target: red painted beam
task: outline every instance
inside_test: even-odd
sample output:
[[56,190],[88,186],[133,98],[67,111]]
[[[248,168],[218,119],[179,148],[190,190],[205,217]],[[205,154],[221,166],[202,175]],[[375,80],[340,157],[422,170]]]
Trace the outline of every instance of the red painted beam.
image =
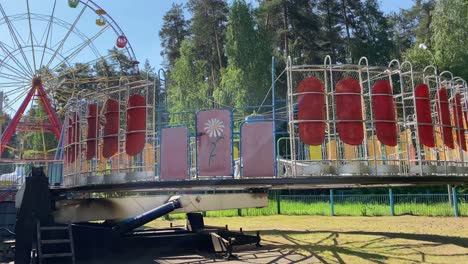
[[2,135],[1,142],[0,156],[2,155],[4,151],[15,131],[21,118],[23,115],[26,108],[31,100],[32,97],[35,93],[36,90],[33,86],[32,88],[28,93],[25,99],[22,103],[9,124],[5,130]]
[[[32,86],[26,97],[15,114],[13,118],[2,135],[1,139],[0,158],[3,153],[10,140],[14,133],[17,129],[24,112],[31,101],[33,96],[37,93],[37,95],[40,99],[43,105],[49,120],[51,124],[50,126],[44,126],[47,130],[51,129],[56,136],[57,140],[61,139],[60,138],[61,130],[61,124],[55,111],[52,107],[51,103],[45,92],[41,82],[41,78],[34,78],[32,82]],[[20,129],[24,129],[25,127],[20,126]],[[26,125],[26,129],[27,127],[30,125]]]
[[43,104],[44,108],[49,119],[52,125],[54,134],[55,134],[57,140],[60,140],[60,136],[62,127],[61,123],[56,113],[51,104],[50,100],[44,90],[44,89],[41,82],[37,87],[38,96]]

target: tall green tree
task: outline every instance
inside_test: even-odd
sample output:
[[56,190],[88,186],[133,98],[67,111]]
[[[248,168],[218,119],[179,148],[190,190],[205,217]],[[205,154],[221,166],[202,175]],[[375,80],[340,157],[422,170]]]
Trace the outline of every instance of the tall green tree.
[[205,60],[205,76],[210,87],[208,94],[208,96],[212,98],[214,91],[220,82],[220,72],[226,65],[226,61],[224,49],[225,41],[225,33],[228,9],[227,0],[190,0],[188,3],[189,10],[192,14],[192,23],[190,29],[193,39],[193,43],[198,54],[198,58]]
[[418,52],[416,51],[408,51],[417,43],[424,43],[426,46],[431,47],[432,26],[432,17],[435,6],[435,0],[421,1],[423,0],[415,0],[413,6],[407,9],[402,9],[397,13],[390,15],[390,18],[393,25],[395,35],[394,36],[394,40],[396,47],[396,56],[401,60],[405,53],[410,52],[414,58]]
[[353,61],[356,62],[361,56],[366,56],[371,64],[382,65],[386,65],[392,58],[392,56],[395,52],[395,46],[393,40],[393,33],[387,19],[379,7],[377,0],[366,0],[362,2],[362,6],[356,5],[356,9],[352,15],[351,20],[351,24],[353,32],[351,40],[351,53]]
[[181,53],[180,57],[176,59],[174,67],[171,72],[170,83],[167,92],[169,104],[169,112],[181,112],[201,109],[211,107],[212,105],[209,83],[206,82],[205,73],[206,61],[198,59],[198,55],[196,47],[193,40],[189,39],[185,39],[182,44],[180,51]]
[[185,19],[184,14],[183,6],[180,4],[175,4],[174,2],[171,8],[164,16],[163,19],[163,24],[159,33],[162,48],[161,55],[165,60],[165,65],[167,69],[171,69],[174,65],[175,61],[180,55],[180,49],[182,42],[189,34],[189,21]]
[[[44,130],[42,131],[38,131],[35,133],[24,134],[20,140],[20,146],[21,150],[26,150],[21,158],[27,159],[42,158],[46,159],[52,154],[51,150],[56,149],[58,141],[54,134],[48,131]],[[41,122],[48,123],[49,121],[44,109],[42,102],[38,101],[37,104],[32,105],[27,114],[26,122]]]
[[260,104],[262,99],[268,90],[269,84],[269,66],[271,53],[261,40],[262,34],[256,26],[251,7],[243,0],[234,0],[229,10],[228,24],[226,34],[226,53],[228,60],[228,66],[222,73],[222,79],[220,88],[215,91],[215,100],[223,105],[230,105],[239,107]]
[[276,51],[278,57],[284,59],[291,56],[295,63],[314,63],[319,62],[322,55],[321,50],[323,50],[322,46],[326,45],[321,36],[321,20],[317,13],[317,0],[264,0],[259,2],[259,7],[257,12],[259,27],[264,29],[270,37],[272,45]]
[[468,42],[468,2],[465,0],[442,0],[437,2],[434,12],[433,18],[433,32],[432,39],[437,66],[445,70],[449,70],[468,81],[468,69],[467,64],[468,58],[468,54],[466,46]]
[[286,16],[285,16],[287,9],[285,0],[259,0],[259,6],[256,12],[257,16],[258,24],[259,28],[263,28],[264,31],[269,37],[272,47],[275,47],[279,54],[277,55],[283,56],[288,53],[287,48],[288,38],[288,28],[286,22],[288,21]]
[[320,17],[322,26],[321,47],[323,51],[320,57],[322,57],[327,54],[331,56],[333,62],[340,61],[344,61],[346,53],[346,49],[344,43],[344,39],[341,34],[343,30],[342,23],[343,19],[342,8],[341,3],[335,0],[321,0],[318,4],[318,10],[321,15]]

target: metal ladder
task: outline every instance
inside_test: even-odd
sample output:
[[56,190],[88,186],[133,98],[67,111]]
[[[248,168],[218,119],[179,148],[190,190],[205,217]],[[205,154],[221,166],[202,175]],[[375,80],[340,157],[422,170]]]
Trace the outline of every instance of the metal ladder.
[[[71,258],[71,263],[75,264],[75,256],[72,229],[70,225],[66,226],[41,226],[38,220],[37,222],[37,244],[38,256],[39,264],[43,263],[44,259],[61,258]],[[69,244],[69,251],[57,253],[58,252],[43,252],[48,250],[44,245],[51,245],[54,244],[56,245],[61,244]],[[42,235],[49,232],[55,232],[56,234],[60,233],[63,237],[59,238],[49,239],[42,239]]]

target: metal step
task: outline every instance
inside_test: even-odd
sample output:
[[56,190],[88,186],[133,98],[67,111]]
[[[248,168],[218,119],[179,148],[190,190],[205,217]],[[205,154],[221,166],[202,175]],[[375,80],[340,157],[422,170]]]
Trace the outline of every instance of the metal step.
[[72,241],[69,239],[53,239],[49,240],[41,240],[41,243],[44,244],[60,244],[69,243]]
[[[46,226],[42,227],[39,221],[37,221],[37,238],[38,256],[39,264],[43,264],[43,259],[70,257],[73,264],[75,263],[75,259],[73,237],[72,230],[70,226]],[[70,248],[70,252],[54,253],[45,253],[43,247],[41,246],[47,244],[69,244]],[[41,239],[42,233],[45,231],[66,231],[67,237],[58,239]]]
[[53,254],[42,254],[42,258],[51,258],[68,257],[73,257],[73,253],[55,253]]

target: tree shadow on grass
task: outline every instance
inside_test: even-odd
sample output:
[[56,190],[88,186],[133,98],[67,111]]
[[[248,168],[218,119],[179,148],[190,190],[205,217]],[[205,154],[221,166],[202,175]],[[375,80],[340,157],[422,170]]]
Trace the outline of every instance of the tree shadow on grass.
[[314,234],[323,233],[338,234],[361,235],[378,236],[395,239],[395,238],[412,240],[423,241],[434,243],[445,244],[451,244],[463,247],[468,247],[468,238],[463,237],[447,236],[427,234],[402,233],[386,232],[380,232],[358,231],[342,231],[338,232],[329,230],[307,230],[303,231],[291,230],[263,230],[261,233],[265,235],[282,235],[286,234],[290,235],[301,234]]
[[[317,262],[326,263],[345,263],[345,259],[360,259],[375,263],[385,263],[389,261],[414,263],[415,262],[425,262],[428,257],[438,257],[442,258],[459,257],[468,257],[468,244],[468,238],[436,235],[403,233],[381,232],[353,231],[347,231],[339,232],[326,230],[312,231],[267,230],[263,230],[262,234],[279,236],[288,242],[284,243],[276,241],[264,241],[273,247],[282,250],[292,250],[295,252],[305,252],[305,256],[313,256]],[[459,253],[437,254],[432,252],[435,247],[453,245],[467,248],[463,253]],[[344,235],[348,235],[346,239],[339,239]],[[302,236],[304,235],[312,235],[320,237]],[[414,243],[414,241],[419,241],[419,243]],[[401,239],[410,241],[401,241]]]
[[[364,262],[381,264],[390,262],[403,263],[414,263],[430,261],[434,258],[439,258],[437,262],[455,263],[458,259],[468,257],[468,238],[425,234],[355,231],[345,231],[341,232],[326,230],[313,231],[309,230],[302,231],[284,230],[262,230],[264,247],[255,250],[251,247],[238,248],[234,250],[239,260],[225,263],[322,263],[359,263]],[[224,261],[212,255],[199,252],[191,256],[179,256],[158,258],[156,263],[223,263]],[[443,246],[459,246],[462,250],[448,251]]]

